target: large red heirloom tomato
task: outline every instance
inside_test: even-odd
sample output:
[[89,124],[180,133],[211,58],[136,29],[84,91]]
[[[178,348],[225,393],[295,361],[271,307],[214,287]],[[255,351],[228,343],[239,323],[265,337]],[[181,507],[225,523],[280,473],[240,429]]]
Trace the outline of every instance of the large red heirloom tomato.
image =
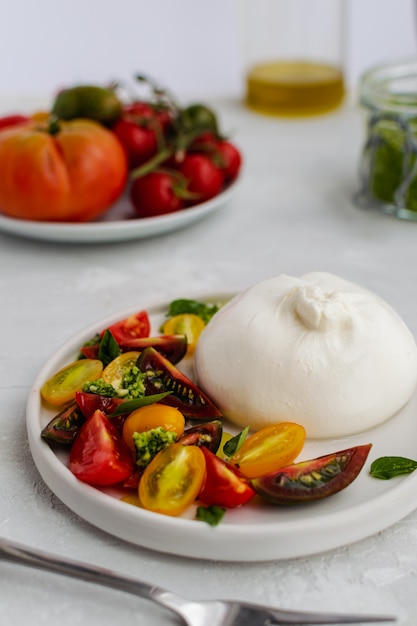
[[103,213],[120,197],[126,185],[128,172],[125,154],[118,140],[112,132],[93,120],[76,119],[71,121],[60,121],[56,126],[49,122],[34,122],[0,130],[0,210],[9,217],[38,220],[82,222],[91,220]]

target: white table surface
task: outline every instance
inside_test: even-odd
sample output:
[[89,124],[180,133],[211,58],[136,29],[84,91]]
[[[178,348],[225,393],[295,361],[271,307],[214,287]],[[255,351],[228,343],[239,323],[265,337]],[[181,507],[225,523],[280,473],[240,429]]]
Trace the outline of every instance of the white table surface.
[[[238,102],[212,102],[219,112],[223,129],[229,130],[246,157],[242,182],[236,196],[225,209],[183,230],[151,239],[113,244],[55,244],[0,234],[1,341],[0,360],[0,535],[66,556],[87,561],[153,582],[194,598],[234,597],[292,608],[396,613],[402,626],[414,626],[417,609],[415,586],[417,567],[417,512],[376,536],[324,554],[289,561],[245,564],[211,562],[169,556],[131,545],[93,527],[65,507],[45,485],[32,461],[26,437],[25,405],[30,386],[44,362],[63,342],[86,326],[127,307],[209,291],[241,289],[257,281],[281,272],[296,275],[315,270],[330,271],[366,286],[386,299],[397,310],[417,337],[416,297],[417,225],[354,207],[351,198],[357,184],[357,164],[364,133],[362,113],[351,105],[326,116],[298,121],[266,118],[247,111]],[[0,622],[8,626],[30,624],[44,626],[138,624],[152,626],[173,623],[166,612],[139,598],[0,562]],[[11,111],[13,102],[3,102],[2,111]]]

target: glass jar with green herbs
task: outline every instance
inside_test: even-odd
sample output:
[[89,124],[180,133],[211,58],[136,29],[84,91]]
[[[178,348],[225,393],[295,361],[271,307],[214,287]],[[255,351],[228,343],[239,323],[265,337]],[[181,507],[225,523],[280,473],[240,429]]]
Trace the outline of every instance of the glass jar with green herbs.
[[367,136],[363,148],[360,169],[360,187],[355,197],[359,205],[366,207],[373,207],[400,218],[417,221],[417,60],[395,65],[385,65],[372,69],[363,75],[360,84],[360,102],[368,109]]

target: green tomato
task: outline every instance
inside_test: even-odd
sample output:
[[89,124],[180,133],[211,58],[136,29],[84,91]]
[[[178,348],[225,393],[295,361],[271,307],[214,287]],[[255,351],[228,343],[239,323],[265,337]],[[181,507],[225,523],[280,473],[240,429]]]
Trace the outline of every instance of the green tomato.
[[120,118],[122,113],[122,104],[116,95],[113,90],[96,86],[82,85],[66,89],[62,91],[57,95],[52,109],[52,113],[61,119],[67,120],[77,118],[85,118],[95,120],[105,125],[110,125]]
[[181,111],[180,117],[184,126],[188,130],[194,130],[200,132],[204,132],[208,131],[218,135],[219,133],[218,123],[216,114],[208,107],[202,104],[196,103],[187,107]]

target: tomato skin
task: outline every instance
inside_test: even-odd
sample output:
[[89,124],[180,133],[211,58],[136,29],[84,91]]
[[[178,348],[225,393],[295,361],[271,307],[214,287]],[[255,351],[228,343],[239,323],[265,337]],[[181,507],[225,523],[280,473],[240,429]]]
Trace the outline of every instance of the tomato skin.
[[141,125],[130,119],[122,118],[114,125],[112,129],[125,151],[130,169],[140,166],[156,154],[158,147],[157,136],[155,130],[149,125]]
[[134,462],[130,451],[114,426],[101,410],[96,410],[81,428],[74,442],[70,452],[69,468],[78,479],[89,484],[97,486],[113,485],[127,479],[134,471]]
[[305,429],[301,425],[290,422],[282,422],[262,428],[247,438],[236,454],[229,461],[237,466],[246,477],[253,478],[275,471],[291,463],[296,458],[303,448],[306,437]]
[[135,449],[133,434],[136,432],[143,432],[160,427],[164,430],[174,432],[179,437],[184,434],[185,421],[184,417],[179,410],[174,407],[158,404],[152,404],[135,410],[126,417],[123,426],[123,439],[133,452]]
[[199,494],[199,498],[208,506],[215,505],[227,508],[235,508],[243,505],[253,498],[256,493],[246,478],[236,467],[220,458],[215,454],[203,446],[201,449],[205,457],[206,465],[206,473],[205,480]]
[[[112,334],[117,343],[121,344],[132,339],[148,337],[150,333],[150,321],[146,311],[142,310],[130,316],[111,325],[107,328]],[[104,329],[101,334],[102,337],[105,331]]]
[[89,418],[98,409],[107,414],[112,413],[123,400],[118,398],[102,396],[103,395],[80,391],[75,392],[75,400],[81,412],[85,418]]
[[104,369],[102,373],[103,381],[112,385],[116,389],[121,388],[124,376],[128,369],[129,369],[135,365],[140,354],[139,352],[133,351],[123,353],[111,361]]
[[146,468],[140,480],[138,492],[141,505],[148,510],[172,516],[180,515],[198,497],[205,475],[205,458],[200,448],[195,446],[183,446],[178,443],[174,443],[159,452]]
[[189,355],[193,353],[197,344],[199,336],[205,327],[205,322],[198,315],[191,313],[184,313],[172,317],[164,323],[162,329],[163,333],[167,335],[184,334],[187,338],[187,352]]
[[74,400],[76,392],[81,389],[84,383],[91,380],[95,380],[100,377],[103,371],[103,365],[101,361],[92,359],[82,359],[69,364],[61,369],[44,383],[41,389],[41,396],[45,401],[54,406],[61,406]]
[[359,474],[367,458],[372,444],[365,444],[318,457],[318,458],[289,465],[279,470],[254,479],[252,484],[257,493],[273,504],[294,504],[321,499],[337,493],[349,485]]
[[181,210],[184,206],[184,200],[175,193],[176,177],[169,173],[158,171],[153,171],[148,174],[133,180],[130,192],[130,197],[133,205],[138,216],[143,218],[158,216],[175,212]]
[[185,429],[183,434],[178,442],[184,445],[194,445],[208,448],[211,452],[216,453],[220,446],[222,439],[223,428],[221,420],[215,420],[203,424],[199,424]]
[[0,117],[0,129],[6,128],[18,125],[24,124],[30,121],[29,117],[19,114],[13,114],[6,116]]
[[188,182],[187,186],[187,190],[198,195],[197,199],[193,201],[193,205],[210,199],[220,193],[222,189],[224,180],[221,171],[213,163],[210,158],[202,154],[195,153],[191,153],[186,155],[180,167],[181,172]]
[[240,171],[242,163],[242,157],[240,151],[231,143],[227,141],[219,141],[216,146],[215,152],[216,158],[219,162],[219,166],[223,174],[224,179],[226,183],[229,183],[236,179]]
[[124,152],[114,134],[93,120],[74,120],[67,122],[59,122],[59,131],[52,135],[48,130],[48,122],[20,125],[6,129],[0,133],[0,169],[3,173],[0,179],[0,208],[8,216],[22,219],[81,222],[91,220],[103,213],[121,196],[127,181],[127,164]]
[[178,408],[185,417],[192,419],[203,419],[212,420],[221,416],[220,412],[207,396],[186,376],[166,358],[151,347],[143,351],[138,358],[137,365],[141,372],[146,373],[145,383],[146,389],[146,395],[150,395],[170,391],[170,395],[166,396],[160,403]]
[[122,352],[127,351],[142,351],[149,347],[152,347],[159,352],[173,364],[178,363],[187,354],[187,337],[181,334],[179,334],[154,337],[141,337],[124,340],[119,342],[119,346]]

